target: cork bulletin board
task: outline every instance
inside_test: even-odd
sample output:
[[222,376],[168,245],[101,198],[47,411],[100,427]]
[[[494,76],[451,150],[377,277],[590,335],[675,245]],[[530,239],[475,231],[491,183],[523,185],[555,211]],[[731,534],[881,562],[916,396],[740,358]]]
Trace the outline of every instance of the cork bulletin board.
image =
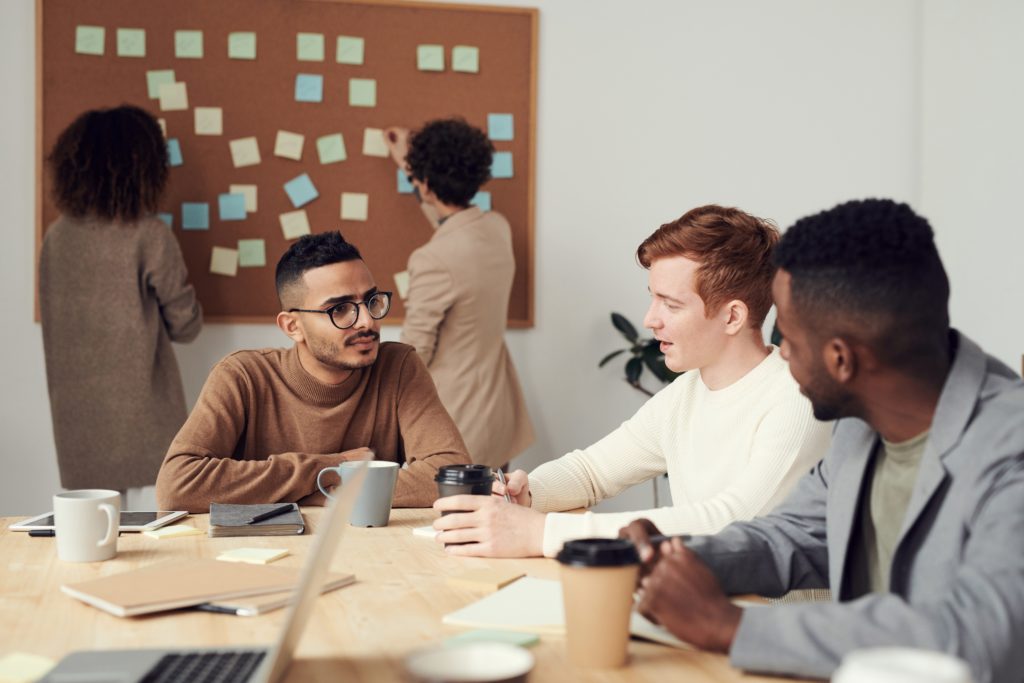
[[[382,146],[379,131],[395,124],[415,129],[432,119],[459,115],[490,134],[497,152],[493,176],[474,202],[502,213],[511,223],[517,268],[508,311],[510,327],[533,325],[533,232],[538,14],[535,9],[401,2],[304,0],[37,0],[37,147],[42,160],[64,128],[83,111],[128,103],[143,107],[163,121],[173,162],[161,213],[178,240],[209,322],[271,322],[278,311],[272,276],[277,259],[303,229],[302,211],[311,232],[337,229],[360,249],[380,288],[399,291],[410,252],[430,239],[433,232]],[[39,164],[37,245],[58,214],[50,199],[50,177]],[[386,324],[400,324],[405,311],[397,296]]]

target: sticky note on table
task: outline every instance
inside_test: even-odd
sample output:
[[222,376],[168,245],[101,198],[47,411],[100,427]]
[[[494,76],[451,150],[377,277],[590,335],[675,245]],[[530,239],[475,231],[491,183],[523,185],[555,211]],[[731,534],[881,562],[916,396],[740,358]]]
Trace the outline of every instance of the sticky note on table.
[[211,254],[210,271],[211,273],[233,277],[237,275],[238,261],[238,250],[216,246],[212,248]]
[[421,71],[444,71],[444,55],[445,53],[443,45],[429,44],[422,44],[417,46],[417,68]]
[[514,123],[513,114],[509,113],[488,113],[488,135],[491,140],[502,141],[510,141],[514,139]]
[[336,62],[344,64],[360,65],[364,63],[364,53],[365,45],[363,37],[347,36],[342,35],[337,38],[336,47]]
[[457,72],[472,73],[478,73],[479,69],[479,48],[472,46],[457,45],[452,48],[452,70]]
[[7,683],[27,683],[40,680],[55,666],[55,662],[47,658],[33,654],[16,652],[9,652],[0,658],[0,681]]
[[322,102],[323,98],[323,76],[315,74],[297,74],[295,84],[295,100],[299,102]]
[[164,84],[171,84],[175,82],[175,74],[174,70],[149,70],[146,72],[147,82],[147,90],[149,99],[159,99],[159,87]]
[[267,564],[288,555],[289,551],[285,549],[261,548],[238,548],[223,552],[215,558],[220,561],[239,562],[253,564]]
[[301,160],[304,141],[304,136],[300,134],[279,130],[277,134],[275,142],[274,155],[295,160]]
[[256,59],[256,34],[253,32],[231,32],[228,37],[228,58],[235,59],[252,60]]
[[297,59],[300,61],[324,61],[325,46],[324,35],[319,33],[305,33],[299,32],[296,38],[296,47]]
[[179,140],[175,138],[167,140],[167,148],[169,165],[173,167],[179,166],[183,164],[183,160]]
[[487,642],[503,643],[523,647],[529,647],[539,642],[539,635],[534,633],[484,629],[475,629],[460,633],[443,641],[444,647],[455,647],[464,645],[468,643]]
[[200,135],[222,135],[223,129],[222,108],[218,107],[196,107],[194,110],[194,118],[195,134]]
[[265,239],[238,239],[238,261],[239,267],[262,267],[266,265],[265,244]]
[[[399,297],[404,300],[407,296],[409,285],[409,275],[408,270],[393,274],[393,277]],[[417,529],[427,528],[432,532],[431,537],[432,537],[438,533],[431,525],[427,527],[418,527]]]
[[341,198],[341,219],[348,220],[366,221],[368,217],[368,195],[364,193],[342,193]]
[[405,169],[399,168],[397,171],[397,189],[399,193],[406,194],[414,193],[414,187],[410,181],[409,176]]
[[301,207],[317,198],[319,195],[308,174],[302,174],[284,184],[284,189],[295,208]]
[[376,79],[366,79],[352,78],[349,82],[349,105],[363,107],[376,107]]
[[201,59],[204,53],[203,46],[203,32],[200,30],[177,30],[175,33],[175,56],[178,58]]
[[234,167],[244,167],[259,164],[261,160],[257,139],[256,137],[248,137],[230,141],[229,145],[232,157]]
[[170,213],[158,213],[157,217],[166,224],[169,228],[173,228],[173,222],[174,216]]
[[[414,536],[434,539],[440,532],[435,529],[430,525],[417,527],[412,530]],[[398,279],[398,275],[406,275],[406,283],[408,280],[408,274],[406,271],[395,276],[397,285]]]
[[100,26],[80,25],[76,27],[75,52],[79,54],[94,55],[103,55],[105,47],[105,28]]
[[372,128],[364,128],[363,146],[362,151],[364,156],[372,156],[385,158],[389,156],[389,151],[384,137],[384,133],[382,129]]
[[491,194],[487,191],[478,191],[470,201],[470,205],[476,206],[485,212],[490,211],[492,207],[491,202]]
[[467,571],[461,574],[448,577],[446,582],[452,586],[477,590],[495,591],[517,580],[525,575],[523,571],[509,570],[477,569]]
[[146,57],[146,33],[144,29],[130,28],[118,28],[116,33],[117,55],[121,57]]
[[316,142],[319,159],[321,164],[327,164],[339,162],[347,158],[343,135],[339,133],[319,137]]
[[513,178],[513,160],[511,152],[503,151],[493,153],[493,158],[491,172],[493,178]]
[[311,232],[307,214],[305,210],[299,210],[280,214],[279,219],[284,237],[289,240],[296,239]]
[[257,211],[257,186],[250,184],[233,184],[228,187],[231,194],[240,194],[244,196],[245,200],[245,209],[247,213],[253,213]]
[[205,230],[209,229],[209,203],[194,203],[186,202],[182,204],[182,228],[185,230]]
[[246,218],[245,197],[241,194],[226,193],[218,196],[219,217],[221,221],[232,220],[242,220]]
[[176,82],[174,83],[166,83],[159,85],[158,93],[161,111],[179,111],[188,109],[188,105],[187,88],[185,82]]
[[142,531],[142,535],[147,537],[160,540],[170,538],[175,538],[198,535],[203,535],[202,531],[190,525],[172,525],[153,530]]

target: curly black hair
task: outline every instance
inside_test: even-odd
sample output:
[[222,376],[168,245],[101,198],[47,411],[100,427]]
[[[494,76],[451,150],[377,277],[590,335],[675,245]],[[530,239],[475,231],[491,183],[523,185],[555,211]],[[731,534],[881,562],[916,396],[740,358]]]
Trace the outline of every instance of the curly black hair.
[[493,144],[483,132],[459,118],[430,121],[411,137],[406,159],[412,176],[426,184],[442,203],[466,208],[480,187],[492,176],[490,171],[494,149]]
[[773,264],[791,274],[791,297],[800,319],[825,334],[846,333],[862,339],[887,363],[914,366],[924,349],[946,348],[949,328],[948,301],[951,288],[934,241],[934,234],[927,220],[905,204],[886,199],[867,199],[846,202],[826,211],[799,220],[784,233],[773,254]]
[[61,133],[47,159],[54,179],[53,200],[61,212],[77,218],[93,217],[129,223],[156,212],[168,178],[168,155],[166,142],[158,123],[152,115],[137,107],[125,105],[116,108],[84,112]]
[[275,282],[279,301],[284,309],[285,291],[300,281],[306,271],[323,266],[346,261],[363,260],[359,251],[353,244],[346,241],[338,230],[328,232],[305,235],[291,245],[278,261],[275,273]]

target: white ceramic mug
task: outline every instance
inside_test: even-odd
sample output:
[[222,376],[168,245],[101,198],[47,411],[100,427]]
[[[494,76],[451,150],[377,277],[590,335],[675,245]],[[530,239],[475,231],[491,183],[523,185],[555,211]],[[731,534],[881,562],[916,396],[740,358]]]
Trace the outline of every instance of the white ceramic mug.
[[63,561],[76,562],[94,562],[107,560],[116,556],[119,530],[120,496],[118,491],[99,489],[85,489],[65,492],[53,496],[54,522],[58,558]]

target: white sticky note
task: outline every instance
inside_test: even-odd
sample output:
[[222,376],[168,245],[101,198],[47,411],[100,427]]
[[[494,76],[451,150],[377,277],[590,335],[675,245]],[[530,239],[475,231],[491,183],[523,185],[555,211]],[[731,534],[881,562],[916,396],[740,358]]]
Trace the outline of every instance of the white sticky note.
[[230,141],[229,145],[231,152],[233,164],[236,168],[259,164],[261,161],[258,145],[256,137],[249,137]]
[[364,193],[342,193],[341,198],[341,219],[348,220],[366,221],[368,217],[368,195]]
[[228,276],[236,276],[238,265],[238,250],[229,248],[215,246],[212,249],[211,255],[210,272],[216,274]]
[[197,535],[203,535],[202,531],[190,525],[173,525],[143,532],[141,534],[150,538],[159,539],[173,538]]
[[175,74],[174,70],[149,70],[146,72],[147,82],[147,94],[150,99],[159,99],[159,87],[163,84],[171,84],[176,82]]
[[101,26],[80,25],[76,27],[76,37],[75,50],[77,54],[98,55],[103,55],[105,47],[105,28]]
[[218,107],[195,107],[194,112],[195,135],[222,135],[223,131],[222,108]]
[[297,34],[296,43],[296,56],[298,61],[324,61],[325,47],[324,35],[317,33],[300,33]]
[[404,271],[394,274],[393,278],[396,286],[397,293],[402,300],[406,299],[409,287],[409,275],[408,271]]
[[369,128],[364,129],[363,150],[363,154],[367,156],[381,157],[385,158],[389,156],[389,151],[384,136],[383,129]]
[[452,70],[457,72],[472,73],[479,73],[479,49],[474,46],[457,45],[452,48]]
[[413,535],[432,539],[436,537],[439,532],[432,527],[434,526],[427,525],[413,528],[412,533]]
[[203,58],[203,31],[199,30],[177,30],[174,35],[175,39],[175,54],[176,58],[197,59]]
[[257,186],[250,184],[233,184],[229,186],[229,193],[234,194],[242,194],[245,198],[245,207],[247,213],[253,213],[257,211]]
[[167,136],[167,128],[166,119],[160,118],[157,121],[162,133],[165,140]]
[[44,657],[27,653],[11,652],[0,658],[0,681],[14,683],[28,683],[32,681],[37,681],[47,674],[55,665],[54,661]]
[[116,33],[117,55],[121,57],[133,57],[140,58],[146,56],[146,33],[144,29],[134,28],[118,28]]
[[304,209],[283,213],[278,216],[284,237],[289,240],[296,239],[311,232],[307,214]]
[[288,555],[289,551],[286,549],[262,548],[237,548],[232,550],[223,552],[217,556],[216,560],[231,562],[239,562],[251,564],[267,564]]
[[336,62],[344,64],[359,65],[363,64],[364,60],[365,41],[363,37],[347,36],[342,35],[337,37],[336,46]]
[[158,94],[160,102],[160,109],[163,111],[173,111],[188,110],[188,105],[187,88],[185,82],[179,82],[175,83],[164,83],[159,85]]
[[304,141],[304,136],[300,134],[279,130],[276,137],[274,152],[275,156],[296,160],[301,160]]

